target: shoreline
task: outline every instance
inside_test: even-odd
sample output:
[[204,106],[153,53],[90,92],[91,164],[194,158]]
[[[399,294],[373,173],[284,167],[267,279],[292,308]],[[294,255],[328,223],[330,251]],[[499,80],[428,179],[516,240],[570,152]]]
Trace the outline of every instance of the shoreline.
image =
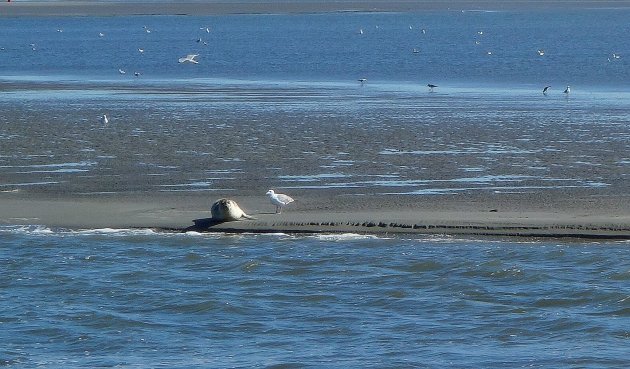
[[[355,201],[359,210],[332,208],[308,209],[308,203],[319,199],[301,199],[305,203],[287,207],[282,214],[274,214],[265,197],[233,197],[245,211],[256,219],[209,224],[211,199],[207,197],[194,196],[174,197],[148,197],[140,198],[128,197],[93,199],[68,198],[50,199],[21,199],[3,195],[0,199],[0,224],[5,226],[18,225],[36,225],[73,230],[100,229],[104,228],[121,229],[151,229],[169,232],[189,232],[246,233],[329,234],[350,233],[379,235],[396,234],[509,237],[528,238],[558,238],[630,240],[630,214],[622,208],[612,211],[606,210],[607,203],[593,203],[592,209],[548,208],[524,208],[522,204],[511,202],[507,204],[462,202],[458,198],[442,201],[437,199],[421,204],[414,208],[385,207],[385,203],[367,204],[368,201]],[[503,208],[497,209],[487,209],[495,205]]]
[[205,2],[184,1],[175,3],[138,1],[109,3],[110,2],[63,1],[47,2],[39,1],[0,3],[0,17],[45,16],[128,16],[177,15],[186,16],[242,14],[284,14],[378,12],[414,12],[437,11],[502,11],[525,10],[547,10],[572,8],[579,9],[629,8],[630,2],[610,1],[549,1],[542,3],[523,0],[504,1],[488,0],[475,1],[457,0],[439,1],[435,0],[413,1],[398,0],[394,1],[375,0],[361,1],[343,1],[321,0],[293,2],[267,1],[216,1]]

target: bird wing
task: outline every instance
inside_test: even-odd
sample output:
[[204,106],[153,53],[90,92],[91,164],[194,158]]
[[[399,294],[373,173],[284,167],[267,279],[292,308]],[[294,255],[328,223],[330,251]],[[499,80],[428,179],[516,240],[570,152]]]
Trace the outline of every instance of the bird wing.
[[294,199],[287,195],[283,194],[277,194],[277,197],[279,201],[285,204],[292,203],[290,202],[294,202]]

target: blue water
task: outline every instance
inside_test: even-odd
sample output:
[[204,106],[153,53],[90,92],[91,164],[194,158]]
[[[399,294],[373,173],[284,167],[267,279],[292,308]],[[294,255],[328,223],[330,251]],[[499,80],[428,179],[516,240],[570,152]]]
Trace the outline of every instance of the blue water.
[[[425,84],[473,84],[531,85],[542,88],[547,83],[561,90],[568,84],[584,88],[626,88],[630,78],[630,46],[624,41],[630,29],[628,9],[605,9],[601,10],[582,10],[511,12],[436,12],[412,13],[204,16],[37,18],[4,18],[0,24],[1,75],[78,78],[82,79],[119,78],[118,68],[125,70],[130,80],[134,71],[142,73],[143,78],[221,78],[250,80],[311,81],[354,81],[358,78],[366,78],[370,81],[388,81]],[[199,54],[199,65],[178,65],[177,58],[192,53]]]
[[630,334],[630,264],[626,258],[628,242],[558,242],[546,240],[481,240],[440,237],[390,239],[356,235],[327,236],[158,234],[147,230],[97,230],[73,232],[36,227],[1,227],[0,232],[0,280],[2,304],[0,311],[0,365],[11,367],[118,367],[219,368],[284,367],[519,368],[623,368],[630,364],[627,357]]
[[[176,17],[1,18],[0,23],[0,82],[31,82],[2,92],[0,119],[0,174],[12,175],[10,183],[0,182],[3,197],[34,187],[69,193],[145,191],[152,175],[166,177],[156,187],[183,190],[232,191],[241,179],[254,180],[239,164],[282,152],[303,159],[297,169],[281,162],[266,163],[271,180],[295,191],[337,188],[414,195],[475,191],[535,191],[552,188],[600,188],[627,183],[630,56],[628,9],[536,12],[456,12]],[[403,368],[625,368],[630,366],[630,267],[627,242],[601,242],[433,237],[389,238],[354,235],[214,235],[157,233],[150,230],[67,230],[33,226],[2,225],[0,233],[0,367],[20,368],[151,367],[178,368],[298,368],[302,367]],[[250,149],[226,153],[218,165],[202,147],[208,127],[226,137],[248,136]],[[169,157],[158,157],[152,142],[169,142],[175,149]],[[95,122],[104,107],[112,110],[112,123],[107,131]],[[607,156],[581,157],[580,145],[598,146]],[[179,64],[176,59],[190,53],[199,53],[199,65]],[[269,136],[281,131],[287,147],[280,149]],[[123,188],[110,179],[128,175]],[[560,93],[569,83],[573,90],[569,99]],[[428,94],[428,82],[440,85],[435,94]],[[546,84],[553,86],[547,99],[540,92]],[[366,142],[353,142],[346,137],[367,137]],[[305,143],[299,133],[308,132],[312,137]],[[22,135],[21,126],[39,135]],[[68,131],[61,139],[57,125]],[[138,157],[125,154],[131,146]],[[120,140],[122,151],[110,144]],[[362,88],[356,79],[369,79]]]

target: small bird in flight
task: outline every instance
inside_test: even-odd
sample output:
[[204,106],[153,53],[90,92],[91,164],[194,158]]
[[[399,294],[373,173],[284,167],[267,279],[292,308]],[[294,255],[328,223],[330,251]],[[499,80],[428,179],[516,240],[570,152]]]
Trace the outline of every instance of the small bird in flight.
[[571,86],[567,86],[563,93],[567,94],[567,95],[571,92],[570,87]]
[[179,63],[183,63],[188,62],[195,64],[199,64],[197,63],[199,62],[194,59],[199,55],[197,54],[189,54],[185,57],[179,58]]
[[428,88],[429,86],[430,92],[434,92],[434,88],[438,87],[437,85],[431,84],[430,83],[428,84],[427,85]]
[[542,93],[546,95],[548,90],[551,86],[548,85],[544,87]]

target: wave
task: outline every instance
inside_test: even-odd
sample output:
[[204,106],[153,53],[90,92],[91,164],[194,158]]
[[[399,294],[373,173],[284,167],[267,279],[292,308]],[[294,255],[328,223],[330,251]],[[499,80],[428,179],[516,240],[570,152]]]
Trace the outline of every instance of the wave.
[[151,235],[162,233],[153,229],[140,229],[124,228],[120,229],[110,228],[84,229],[75,230],[63,228],[54,228],[42,225],[8,225],[6,226],[0,226],[0,234],[36,235],[55,235],[59,236],[76,235],[88,235],[86,236],[97,235],[126,236]]
[[341,233],[339,234],[319,234],[308,236],[309,238],[313,238],[322,241],[326,241],[339,242],[348,241],[363,240],[370,239],[368,240],[377,239],[389,239],[381,236],[362,234],[350,233]]

